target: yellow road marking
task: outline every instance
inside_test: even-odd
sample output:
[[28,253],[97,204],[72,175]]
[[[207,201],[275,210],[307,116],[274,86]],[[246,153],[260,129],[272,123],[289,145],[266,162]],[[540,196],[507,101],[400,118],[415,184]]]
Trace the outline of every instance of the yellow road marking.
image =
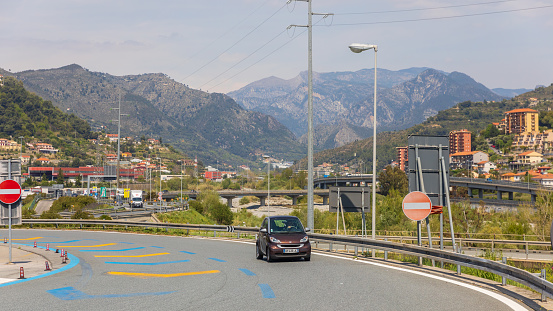
[[206,271],[191,272],[183,273],[163,274],[141,273],[117,272],[112,271],[107,274],[115,275],[128,276],[144,278],[154,278],[152,277],[166,278],[184,276],[198,275],[203,274],[207,274],[220,273],[220,271],[218,270],[210,270]]
[[97,255],[93,257],[104,258],[130,258],[149,257],[154,256],[167,255],[171,253],[153,253],[155,254],[136,255]]
[[23,241],[32,240],[41,239],[44,237],[34,237],[34,238],[18,239],[12,239],[12,241]]
[[111,243],[107,244],[94,245],[84,246],[57,246],[55,247],[64,248],[91,248],[100,247],[116,245],[118,243]]

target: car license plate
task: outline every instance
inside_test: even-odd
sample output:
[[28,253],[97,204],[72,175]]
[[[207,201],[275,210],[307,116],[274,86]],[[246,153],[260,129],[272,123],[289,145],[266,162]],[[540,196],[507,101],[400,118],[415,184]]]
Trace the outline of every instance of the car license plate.
[[284,249],[283,252],[286,253],[298,253],[299,251],[299,249]]

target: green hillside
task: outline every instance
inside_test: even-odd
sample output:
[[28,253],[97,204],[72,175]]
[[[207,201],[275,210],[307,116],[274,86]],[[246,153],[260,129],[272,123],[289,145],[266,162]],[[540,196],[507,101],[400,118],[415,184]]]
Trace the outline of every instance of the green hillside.
[[50,101],[46,101],[36,95],[25,90],[22,82],[10,77],[5,77],[4,86],[0,86],[0,137],[13,140],[19,142],[19,137],[23,137],[24,142],[38,141],[51,144],[54,148],[62,150],[69,156],[85,159],[87,148],[80,143],[88,144],[88,139],[96,138],[99,133],[92,132],[89,124],[72,114],[68,114],[53,106]]

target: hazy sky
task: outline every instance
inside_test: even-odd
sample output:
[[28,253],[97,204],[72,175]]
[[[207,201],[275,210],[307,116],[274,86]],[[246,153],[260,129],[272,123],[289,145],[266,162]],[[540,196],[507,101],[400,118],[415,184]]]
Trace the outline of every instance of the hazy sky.
[[[191,87],[212,92],[229,92],[264,77],[275,76],[288,79],[307,69],[307,34],[304,28],[286,29],[289,24],[307,25],[307,3],[282,0],[159,0],[155,1],[125,0],[20,0],[16,1],[0,0],[0,67],[15,72],[32,69],[48,69],[76,63],[90,70],[119,75],[161,72]],[[347,47],[352,42],[378,44],[378,67],[394,70],[416,67],[430,67],[448,72],[461,71],[490,88],[532,88],[553,83],[553,0],[516,0],[504,1],[482,0],[452,1],[422,0],[311,0],[314,13],[335,13],[334,17],[313,16],[313,69],[320,72],[356,70],[373,67],[373,51],[357,54],[351,53]]]

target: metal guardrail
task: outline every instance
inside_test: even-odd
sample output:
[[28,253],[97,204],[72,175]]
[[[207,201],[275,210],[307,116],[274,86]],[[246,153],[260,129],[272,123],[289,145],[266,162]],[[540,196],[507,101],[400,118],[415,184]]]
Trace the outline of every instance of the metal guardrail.
[[[410,255],[477,269],[495,274],[527,286],[542,294],[542,297],[546,296],[553,297],[553,283],[539,277],[529,272],[497,262],[490,260],[451,252],[442,250],[392,242],[355,237],[309,233],[309,235],[313,241],[355,246]],[[189,224],[159,223],[153,223],[122,221],[114,220],[109,221],[105,220],[84,220],[62,219],[49,220],[45,219],[24,219],[22,224],[48,224],[57,226],[61,224],[84,225],[123,226],[191,230],[197,230],[214,231],[214,237],[217,231],[229,231],[237,233],[256,233],[260,229],[251,227],[237,227],[217,225]]]

